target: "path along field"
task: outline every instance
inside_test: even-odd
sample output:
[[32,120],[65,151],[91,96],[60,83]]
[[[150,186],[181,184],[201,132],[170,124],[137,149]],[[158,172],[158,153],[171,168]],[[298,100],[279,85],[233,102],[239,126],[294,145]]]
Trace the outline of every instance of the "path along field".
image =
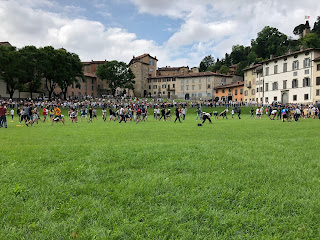
[[100,119],[91,124],[86,122],[59,124],[40,123],[32,127],[17,127],[17,118],[4,129],[0,130],[0,239],[178,239],[320,239],[320,155],[319,144],[320,120],[307,119],[294,122],[271,121],[265,117],[260,120],[251,120],[248,114],[243,114],[242,119],[214,120],[212,126],[207,123],[198,128],[195,114],[190,110],[183,124],[154,120],[151,113],[147,122],[131,123],[104,122]]

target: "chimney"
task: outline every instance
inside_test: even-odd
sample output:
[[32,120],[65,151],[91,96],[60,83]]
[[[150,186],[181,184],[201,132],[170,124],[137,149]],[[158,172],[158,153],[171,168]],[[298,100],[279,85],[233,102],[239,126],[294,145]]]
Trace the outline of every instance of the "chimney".
[[272,60],[274,56],[272,53],[270,56],[270,60]]

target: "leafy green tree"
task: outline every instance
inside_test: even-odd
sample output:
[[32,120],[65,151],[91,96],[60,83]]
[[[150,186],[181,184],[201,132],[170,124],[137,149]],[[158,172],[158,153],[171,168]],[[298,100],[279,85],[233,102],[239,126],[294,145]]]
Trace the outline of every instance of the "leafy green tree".
[[85,82],[85,78],[82,70],[83,66],[77,54],[68,52],[63,49],[61,49],[57,50],[57,51],[56,68],[58,72],[57,73],[57,82],[62,91],[65,100],[67,97],[67,93],[68,87],[75,83],[78,87],[79,85],[80,79]]
[[302,45],[306,48],[320,48],[320,36],[318,34],[314,33],[311,33],[305,36],[300,40]]
[[289,43],[288,38],[285,34],[281,33],[278,29],[271,27],[267,26],[263,28],[263,30],[259,32],[257,37],[256,40],[252,40],[251,43],[252,48],[254,52],[259,56],[257,57],[263,57],[261,58],[266,59],[270,57],[270,55],[279,56],[284,54],[288,51],[288,47]]
[[303,32],[306,26],[304,25],[306,24],[301,24],[297,26],[296,26],[293,31],[293,34],[296,35],[301,35]]
[[204,57],[202,61],[200,63],[199,70],[200,72],[204,72],[208,70],[208,69],[214,65],[215,61],[214,57],[211,56],[211,55],[207,55],[209,56]]
[[250,50],[242,45],[235,45],[232,47],[232,51],[230,55],[232,64],[236,64],[242,61],[246,61],[247,56],[248,54],[248,50]]
[[114,60],[114,61],[107,62],[102,65],[98,66],[96,73],[96,74],[100,79],[108,81],[107,82],[112,92],[112,95],[115,95],[116,89],[119,88],[124,88],[133,89],[133,84],[134,86],[135,81],[133,80],[135,77],[132,71],[128,66],[127,64],[123,62],[119,62]]
[[229,67],[225,65],[222,65],[220,69],[219,70],[220,73],[223,74],[227,74],[229,70]]
[[40,65],[40,59],[39,50],[34,46],[26,46],[19,50],[21,64],[20,66],[22,71],[19,77],[20,78],[20,82],[24,85],[25,88],[30,94],[31,99],[33,95],[33,93],[38,91],[41,85],[41,81],[42,75]]
[[252,64],[253,63],[257,63],[257,60],[258,56],[254,51],[250,51],[250,52],[247,57],[247,61],[248,65]]
[[318,15],[317,20],[314,24],[314,26],[312,30],[312,32],[317,34],[320,35],[320,15],[319,17]]
[[6,84],[6,87],[11,99],[13,98],[13,95],[16,89],[19,89],[21,86],[19,80],[19,78],[21,74],[21,69],[19,52],[17,52],[15,47],[12,47],[0,46],[0,75]]

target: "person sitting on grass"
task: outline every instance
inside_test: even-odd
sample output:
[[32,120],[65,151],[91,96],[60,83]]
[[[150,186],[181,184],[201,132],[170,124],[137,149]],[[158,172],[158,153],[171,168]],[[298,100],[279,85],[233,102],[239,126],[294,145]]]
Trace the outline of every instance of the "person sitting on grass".
[[54,110],[55,114],[55,118],[53,118],[51,126],[52,125],[53,125],[54,122],[58,122],[61,121],[65,126],[65,121],[63,115],[62,116],[61,111],[59,107],[57,106],[55,106]]

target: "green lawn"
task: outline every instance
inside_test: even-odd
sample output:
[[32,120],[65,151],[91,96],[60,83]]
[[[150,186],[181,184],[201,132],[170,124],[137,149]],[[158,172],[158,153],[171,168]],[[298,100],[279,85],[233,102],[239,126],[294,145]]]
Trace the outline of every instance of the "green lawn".
[[320,120],[307,119],[296,122],[271,121],[265,117],[260,120],[250,119],[248,114],[242,115],[242,119],[214,120],[212,126],[207,123],[198,128],[194,113],[190,109],[186,121],[181,124],[154,120],[150,113],[148,122],[130,123],[104,122],[100,119],[91,124],[86,122],[59,124],[40,123],[32,127],[17,127],[17,117],[14,123],[9,122],[8,129],[0,128],[0,239],[223,239],[320,239],[320,157],[319,142]]

